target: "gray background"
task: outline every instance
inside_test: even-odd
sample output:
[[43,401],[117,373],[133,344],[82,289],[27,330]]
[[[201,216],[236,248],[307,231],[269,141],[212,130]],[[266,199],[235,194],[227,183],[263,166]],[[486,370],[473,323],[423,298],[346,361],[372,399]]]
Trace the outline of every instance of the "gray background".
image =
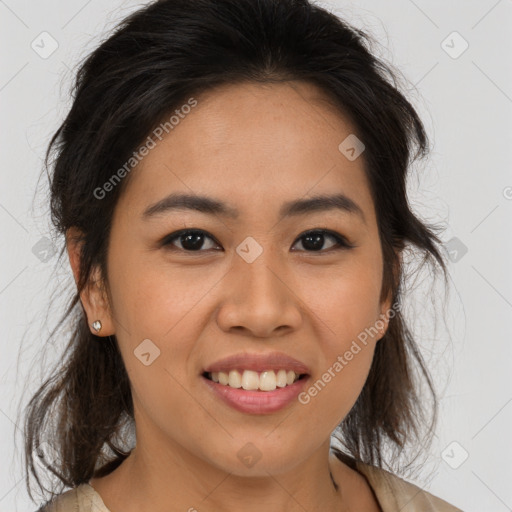
[[[433,373],[441,395],[439,425],[425,464],[413,482],[469,512],[512,510],[512,389],[510,378],[512,347],[512,274],[509,268],[512,250],[512,72],[511,57],[512,0],[452,1],[400,0],[394,1],[322,2],[324,6],[374,35],[381,42],[380,56],[397,66],[409,81],[411,99],[423,117],[434,145],[429,162],[418,167],[410,183],[411,204],[425,220],[446,225],[442,238],[450,255],[451,297],[441,308],[444,313],[437,328],[423,303],[443,296],[441,289],[431,294],[422,283],[411,297],[409,316],[421,340],[422,351]],[[56,286],[69,281],[69,266],[54,271],[60,240],[52,240],[47,215],[45,178],[38,183],[45,147],[70,105],[68,92],[76,63],[95,47],[116,22],[143,3],[99,0],[40,1],[0,0],[1,55],[0,80],[0,101],[2,117],[0,211],[1,240],[0,263],[0,319],[2,327],[0,369],[1,400],[0,405],[0,457],[0,511],[35,510],[25,491],[21,462],[23,424],[17,419],[18,407],[23,407],[63,348],[57,343],[48,348],[44,361],[39,352],[56,317],[55,312],[45,321],[47,303],[51,300],[58,310],[60,301],[50,294]]]

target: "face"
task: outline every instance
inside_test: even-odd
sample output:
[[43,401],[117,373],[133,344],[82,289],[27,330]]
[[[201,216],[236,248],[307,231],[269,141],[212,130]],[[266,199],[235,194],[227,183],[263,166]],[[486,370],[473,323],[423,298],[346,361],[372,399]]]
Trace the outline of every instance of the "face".
[[[197,98],[197,105],[149,152],[131,174],[115,210],[108,250],[108,282],[110,311],[87,299],[89,323],[101,317],[106,335],[115,332],[132,386],[138,444],[153,454],[175,457],[178,452],[238,475],[263,475],[289,470],[312,455],[327,439],[357,400],[369,371],[375,346],[384,333],[373,330],[362,344],[361,333],[368,332],[391,305],[380,303],[383,264],[374,207],[363,166],[364,153],[356,159],[348,159],[338,147],[354,130],[313,86],[298,82],[274,85],[231,85]],[[237,391],[234,405],[226,402],[222,391],[202,374],[217,361],[233,355],[268,355],[277,351],[303,363],[308,375],[293,385],[296,390],[290,395],[288,386],[270,391]],[[203,196],[225,204],[226,212],[173,207],[165,198],[172,194]],[[335,195],[346,197],[340,207],[296,208],[281,217],[282,210],[290,203]],[[251,410],[241,410],[242,394],[259,394]],[[240,457],[248,451],[262,458],[251,468]],[[275,396],[264,406],[260,395]],[[244,363],[232,364],[233,369],[244,368]]]

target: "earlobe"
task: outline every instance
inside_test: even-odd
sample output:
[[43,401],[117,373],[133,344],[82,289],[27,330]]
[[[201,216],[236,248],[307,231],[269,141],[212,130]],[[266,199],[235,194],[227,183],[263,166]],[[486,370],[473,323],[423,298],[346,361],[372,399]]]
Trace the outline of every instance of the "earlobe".
[[89,281],[80,295],[82,303],[86,311],[89,326],[92,333],[98,336],[108,336],[114,334],[114,329],[108,297],[104,284],[103,278],[99,267],[95,267],[92,271]]
[[[91,272],[88,281],[80,292],[80,299],[87,318],[87,322],[92,333],[98,336],[108,336],[115,333],[111,312],[106,291],[99,267],[94,267]],[[81,249],[83,242],[82,232],[75,228],[69,228],[66,234],[66,246],[70,263],[77,287],[80,283],[81,261]]]

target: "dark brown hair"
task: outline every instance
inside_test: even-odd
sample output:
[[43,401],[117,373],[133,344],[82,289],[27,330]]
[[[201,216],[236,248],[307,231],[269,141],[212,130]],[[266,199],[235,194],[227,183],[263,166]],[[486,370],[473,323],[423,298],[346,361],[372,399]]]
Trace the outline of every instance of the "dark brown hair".
[[[366,148],[362,156],[375,205],[384,263],[382,299],[391,296],[393,304],[400,304],[405,279],[398,253],[408,246],[423,254],[423,261],[443,270],[446,284],[446,268],[435,227],[422,222],[410,211],[406,191],[406,180],[411,162],[428,155],[429,145],[423,124],[412,105],[399,90],[398,73],[371,52],[372,38],[325,10],[305,0],[161,0],[152,3],[123,20],[111,36],[84,60],[77,73],[71,110],[51,140],[44,163],[50,171],[52,221],[60,236],[73,226],[82,232],[79,286],[62,318],[50,337],[66,332],[68,342],[59,366],[32,398],[25,413],[25,443],[26,483],[30,496],[29,472],[43,488],[33,462],[38,447],[50,446],[57,457],[49,459],[42,448],[42,459],[58,485],[73,487],[114,470],[129,455],[125,439],[134,419],[130,384],[115,336],[100,340],[91,333],[78,295],[97,266],[106,278],[106,253],[113,211],[130,175],[100,199],[95,194],[134,153],[154,129],[187,99],[226,84],[249,82],[263,83],[301,81],[316,85],[350,122]],[[385,445],[398,452],[415,439],[426,447],[421,431],[432,434],[437,412],[435,391],[424,361],[399,309],[390,320],[385,336],[377,345],[369,375],[357,402],[335,432],[347,455],[382,468]],[[432,393],[434,407],[428,424],[414,373],[417,369]],[[59,262],[65,254],[64,242]],[[53,492],[63,491],[55,485]]]

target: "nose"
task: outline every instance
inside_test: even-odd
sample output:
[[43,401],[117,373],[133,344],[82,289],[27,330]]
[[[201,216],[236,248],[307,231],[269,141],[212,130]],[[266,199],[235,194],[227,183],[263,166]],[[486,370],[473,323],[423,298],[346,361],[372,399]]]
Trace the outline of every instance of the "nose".
[[286,272],[277,264],[270,251],[265,251],[251,264],[236,256],[233,266],[224,279],[221,304],[217,310],[217,322],[220,328],[226,332],[237,331],[244,333],[252,337],[270,337],[285,334],[299,328],[303,317],[301,302],[288,272]]

